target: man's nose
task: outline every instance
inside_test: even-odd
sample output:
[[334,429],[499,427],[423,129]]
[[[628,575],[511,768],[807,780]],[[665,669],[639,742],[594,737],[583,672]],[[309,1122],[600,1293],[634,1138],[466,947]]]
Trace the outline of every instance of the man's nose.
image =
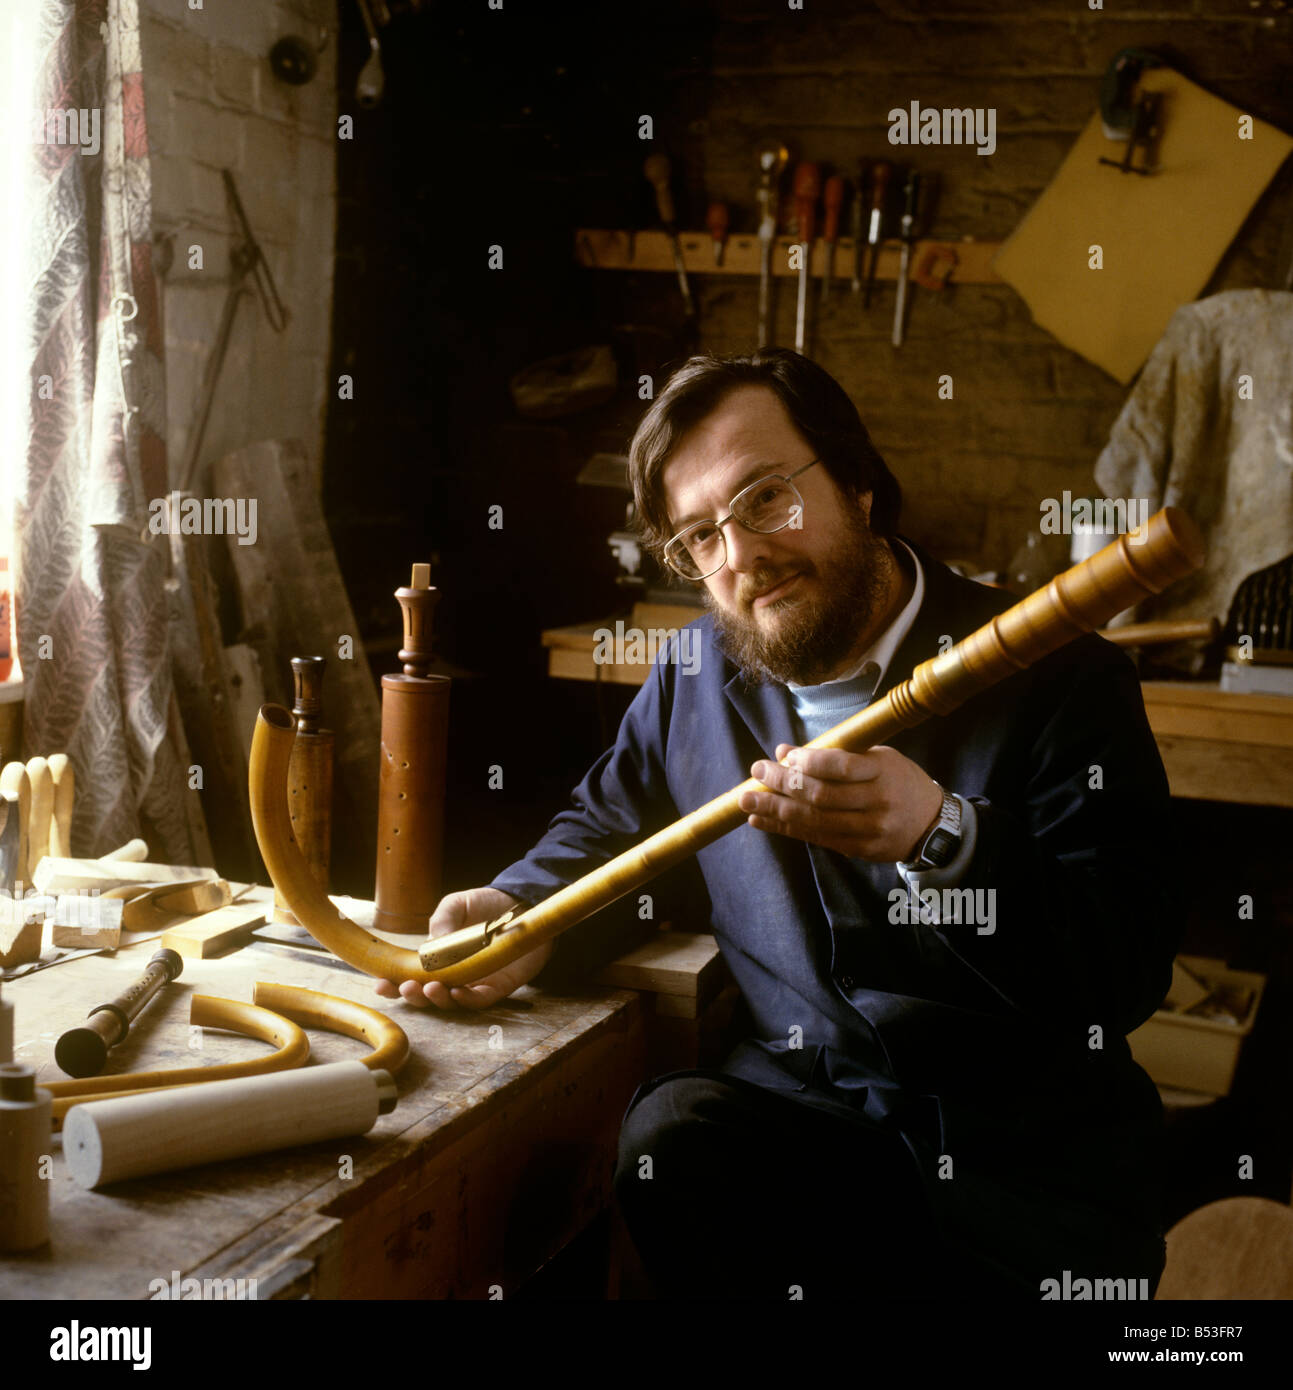
[[737,573],[749,572],[768,560],[770,552],[769,536],[749,529],[732,517],[724,527],[728,568]]

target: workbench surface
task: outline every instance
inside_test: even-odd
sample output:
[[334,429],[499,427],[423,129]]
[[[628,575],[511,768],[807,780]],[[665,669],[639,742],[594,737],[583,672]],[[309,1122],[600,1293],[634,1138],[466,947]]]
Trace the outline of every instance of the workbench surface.
[[[645,1069],[643,1010],[636,992],[598,987],[561,995],[526,988],[485,1013],[422,1011],[376,995],[373,981],[320,953],[317,962],[254,942],[219,959],[186,959],[183,974],[140,1014],[105,1069],[114,1072],[242,1059],[270,1046],[255,1039],[189,1027],[189,998],[196,993],[249,1001],[255,981],[282,982],[362,1002],[395,1018],[409,1035],[412,1053],[397,1077],[399,1104],[366,1135],[121,1183],[97,1192],[78,1188],[63,1162],[59,1135],[54,1137],[49,1246],[26,1254],[0,1256],[0,1298],[147,1298],[155,1280],[256,1277],[258,1297],[483,1297],[509,1293],[594,1217],[607,1197],[620,1119]],[[15,1060],[35,1064],[40,1080],[64,1079],[52,1058],[57,1036],[136,979],[157,945],[148,940],[106,955],[80,957],[7,983],[4,994],[15,1006]],[[311,1064],[363,1056],[365,1043],[310,1028]]]

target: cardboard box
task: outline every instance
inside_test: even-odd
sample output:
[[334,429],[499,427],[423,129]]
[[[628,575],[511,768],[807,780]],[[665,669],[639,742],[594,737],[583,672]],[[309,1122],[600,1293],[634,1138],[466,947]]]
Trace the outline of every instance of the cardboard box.
[[1178,961],[1208,986],[1229,986],[1252,991],[1248,1007],[1237,1026],[1227,1021],[1159,1008],[1153,1017],[1127,1037],[1135,1059],[1158,1085],[1203,1093],[1217,1098],[1229,1093],[1243,1042],[1252,1029],[1267,978],[1257,973],[1229,970],[1221,960],[1182,955]]

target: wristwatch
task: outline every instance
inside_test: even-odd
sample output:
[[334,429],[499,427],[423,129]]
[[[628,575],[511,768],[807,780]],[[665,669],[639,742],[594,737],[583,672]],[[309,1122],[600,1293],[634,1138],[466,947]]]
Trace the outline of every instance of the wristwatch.
[[938,816],[918,842],[911,859],[904,861],[904,867],[914,871],[944,867],[955,857],[960,848],[962,814],[960,801],[957,797],[939,786],[943,799]]

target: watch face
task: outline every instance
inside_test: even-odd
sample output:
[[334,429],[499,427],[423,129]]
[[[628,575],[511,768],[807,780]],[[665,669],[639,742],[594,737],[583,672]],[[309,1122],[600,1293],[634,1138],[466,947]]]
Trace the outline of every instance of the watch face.
[[925,844],[922,858],[937,867],[942,867],[954,857],[959,838],[949,830],[939,827],[932,832]]

